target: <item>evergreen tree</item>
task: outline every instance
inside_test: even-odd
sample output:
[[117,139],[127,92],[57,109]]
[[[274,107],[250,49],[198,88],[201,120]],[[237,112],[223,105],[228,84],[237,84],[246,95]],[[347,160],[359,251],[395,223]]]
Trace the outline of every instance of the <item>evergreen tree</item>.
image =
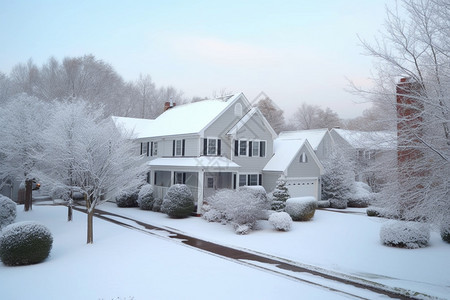
[[273,192],[273,199],[271,209],[277,211],[284,211],[286,200],[290,198],[287,187],[286,186],[286,181],[280,178],[277,181],[275,190]]

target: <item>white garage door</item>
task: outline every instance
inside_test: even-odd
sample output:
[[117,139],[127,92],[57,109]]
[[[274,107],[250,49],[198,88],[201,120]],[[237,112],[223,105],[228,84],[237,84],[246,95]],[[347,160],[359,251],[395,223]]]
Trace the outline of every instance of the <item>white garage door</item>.
[[316,198],[317,200],[318,186],[318,182],[317,178],[308,179],[302,178],[287,178],[286,181],[286,186],[288,189],[289,193],[291,197],[297,197],[312,196]]

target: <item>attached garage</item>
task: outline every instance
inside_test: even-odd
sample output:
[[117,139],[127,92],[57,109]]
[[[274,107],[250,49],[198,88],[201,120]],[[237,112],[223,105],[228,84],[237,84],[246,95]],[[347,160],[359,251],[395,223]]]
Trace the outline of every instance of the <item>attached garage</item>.
[[293,197],[314,196],[316,199],[320,199],[320,198],[318,194],[319,189],[318,188],[318,179],[317,177],[315,178],[286,178],[286,186],[288,189],[290,196]]

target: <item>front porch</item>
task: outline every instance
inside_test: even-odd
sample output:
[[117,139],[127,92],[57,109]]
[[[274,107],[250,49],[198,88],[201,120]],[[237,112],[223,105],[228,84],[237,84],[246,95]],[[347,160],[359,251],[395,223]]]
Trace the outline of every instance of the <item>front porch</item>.
[[197,157],[195,158],[159,158],[149,162],[151,169],[149,181],[153,186],[155,197],[164,198],[170,186],[174,184],[183,184],[187,185],[193,194],[197,209],[197,214],[200,214],[203,203],[206,199],[220,189],[232,189],[236,188],[237,171],[240,167],[231,161],[223,157]]

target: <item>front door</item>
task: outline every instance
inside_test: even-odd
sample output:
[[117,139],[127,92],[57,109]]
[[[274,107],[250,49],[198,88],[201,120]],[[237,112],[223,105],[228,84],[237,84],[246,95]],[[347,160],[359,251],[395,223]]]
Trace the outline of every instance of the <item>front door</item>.
[[216,189],[216,180],[215,176],[205,176],[204,192],[206,197],[208,197],[214,194]]

